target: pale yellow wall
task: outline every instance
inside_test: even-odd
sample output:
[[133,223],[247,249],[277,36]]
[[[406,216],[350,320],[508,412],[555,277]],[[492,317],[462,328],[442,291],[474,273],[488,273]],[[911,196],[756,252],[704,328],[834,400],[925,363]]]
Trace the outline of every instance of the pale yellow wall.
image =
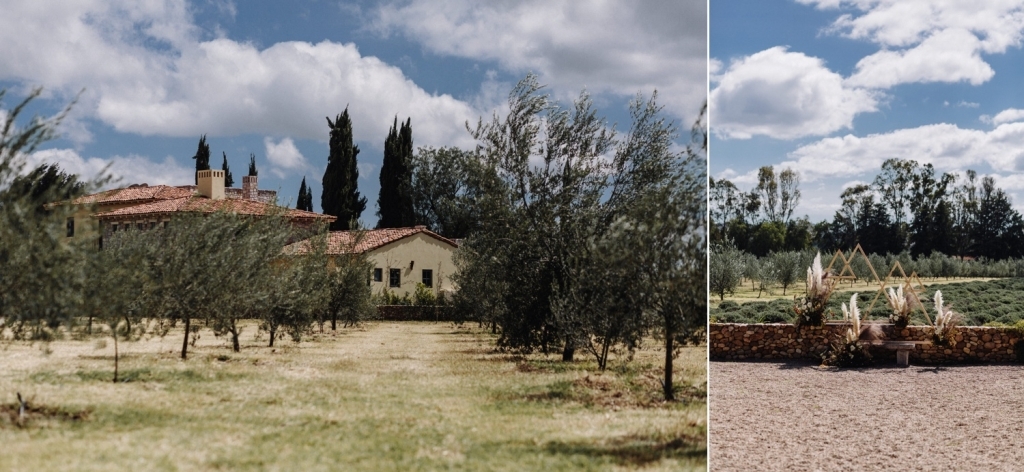
[[[386,288],[398,296],[415,293],[416,285],[422,280],[421,269],[432,269],[434,282],[432,289],[436,295],[441,289],[454,290],[451,276],[456,272],[452,257],[456,248],[423,233],[418,233],[411,236],[370,251],[368,257],[374,267],[383,269],[383,277],[381,282],[370,282],[374,293],[379,294]],[[389,287],[389,268],[401,268],[401,286],[397,288]],[[413,267],[410,271],[410,261]]]

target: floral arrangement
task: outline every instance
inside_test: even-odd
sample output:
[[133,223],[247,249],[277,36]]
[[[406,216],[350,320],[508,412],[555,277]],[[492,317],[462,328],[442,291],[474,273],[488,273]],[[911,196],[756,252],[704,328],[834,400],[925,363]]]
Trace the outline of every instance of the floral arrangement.
[[827,318],[826,307],[834,288],[834,281],[829,278],[829,272],[821,268],[820,252],[815,257],[811,266],[807,269],[806,295],[796,299],[794,308],[797,326],[807,325],[812,326],[822,326]]
[[890,322],[898,329],[902,329],[908,326],[910,321],[911,307],[910,299],[904,295],[903,288],[901,285],[896,291],[889,287],[887,294],[887,298],[892,311],[889,316]]
[[859,334],[861,330],[861,315],[857,306],[857,298],[858,294],[854,293],[851,297],[849,306],[849,310],[845,301],[841,306],[845,321],[851,322],[851,327],[847,329],[846,338],[847,343],[856,343],[859,339]]
[[937,290],[934,296],[934,305],[937,313],[932,330],[932,335],[933,343],[939,345],[947,345],[952,343],[953,338],[957,333],[956,329],[959,316],[949,308],[944,307],[941,291]]
[[857,294],[852,294],[849,304],[843,303],[841,307],[845,321],[849,321],[851,324],[844,336],[832,343],[832,349],[823,355],[823,364],[844,367],[860,366],[869,365],[872,359],[866,348],[859,343],[861,328],[861,314],[857,305]]

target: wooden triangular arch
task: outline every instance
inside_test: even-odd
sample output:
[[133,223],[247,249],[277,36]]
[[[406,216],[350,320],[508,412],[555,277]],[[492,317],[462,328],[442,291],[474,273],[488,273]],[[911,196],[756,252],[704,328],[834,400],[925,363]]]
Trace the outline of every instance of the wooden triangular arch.
[[870,314],[880,297],[887,301],[886,290],[889,281],[897,271],[900,275],[898,284],[904,287],[905,294],[909,293],[930,325],[931,320],[920,298],[919,293],[924,291],[924,286],[917,274],[913,271],[908,277],[899,260],[896,260],[885,278],[880,278],[875,270],[871,261],[864,251],[860,244],[857,244],[847,257],[842,250],[837,250],[826,268],[829,272],[838,259],[843,262],[842,268],[837,275],[829,275],[839,280],[854,280],[860,278],[854,273],[850,264],[858,254],[862,257],[875,280],[867,282],[877,284],[878,288],[866,312]]

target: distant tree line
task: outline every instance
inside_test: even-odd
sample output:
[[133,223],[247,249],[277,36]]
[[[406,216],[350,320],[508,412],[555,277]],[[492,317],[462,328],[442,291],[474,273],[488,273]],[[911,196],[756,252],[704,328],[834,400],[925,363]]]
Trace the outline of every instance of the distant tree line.
[[793,208],[799,200],[798,179],[793,171],[787,169],[777,176],[772,167],[761,167],[757,185],[749,192],[740,191],[733,183],[723,179],[710,181],[711,239],[713,243],[734,245],[737,249],[764,257],[772,252],[799,250],[815,247],[825,252],[862,246],[866,252],[879,254],[908,252],[912,257],[927,256],[935,252],[956,256],[995,260],[1024,257],[1024,219],[1012,206],[1008,195],[996,186],[992,176],[979,177],[975,171],[969,170],[962,175],[947,173],[937,175],[932,164],[920,164],[914,160],[887,159],[872,183],[852,186],[841,192],[842,205],[831,220],[812,225],[806,218],[791,219]]

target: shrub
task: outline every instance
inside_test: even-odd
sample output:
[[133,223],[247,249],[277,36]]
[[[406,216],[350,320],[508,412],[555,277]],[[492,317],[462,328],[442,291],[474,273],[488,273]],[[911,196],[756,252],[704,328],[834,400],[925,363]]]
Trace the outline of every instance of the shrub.
[[725,301],[719,304],[718,308],[723,311],[736,311],[741,309],[741,306],[737,302],[729,300],[731,301]]
[[417,306],[433,306],[437,305],[437,298],[432,290],[422,283],[417,283],[416,289],[413,298],[413,304]]
[[769,312],[763,314],[758,317],[757,322],[760,323],[785,323],[791,321],[788,317],[782,314],[775,312]]
[[413,299],[407,294],[400,296],[385,288],[381,293],[374,295],[372,298],[374,305],[399,305],[408,306],[413,304]]

